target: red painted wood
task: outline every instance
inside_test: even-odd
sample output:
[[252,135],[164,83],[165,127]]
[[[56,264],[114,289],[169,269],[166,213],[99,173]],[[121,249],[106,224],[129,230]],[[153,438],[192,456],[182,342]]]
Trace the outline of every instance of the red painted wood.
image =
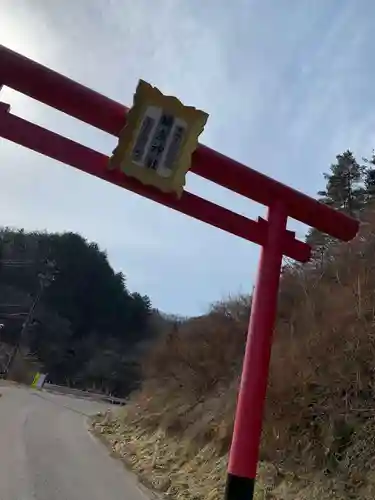
[[[6,112],[2,112],[0,107],[0,136],[28,148],[107,181],[122,187],[178,211],[245,239],[261,245],[266,241],[267,224],[263,221],[259,223],[185,191],[180,200],[171,195],[165,194],[154,188],[142,184],[135,179],[127,177],[121,172],[107,169],[108,157],[100,153],[18,117]],[[294,233],[286,232],[283,236],[283,250],[286,255],[294,259],[304,262],[308,260],[310,255],[310,249],[308,245],[294,238]]]
[[233,438],[229,457],[228,472],[233,476],[254,479],[256,474],[262,426],[263,411],[267,385],[273,332],[277,309],[277,299],[283,251],[281,245],[282,236],[285,232],[287,221],[287,213],[286,208],[281,202],[277,202],[269,208],[268,223],[268,236],[266,244],[263,246],[259,265],[257,283],[254,292],[244,360],[236,412]]

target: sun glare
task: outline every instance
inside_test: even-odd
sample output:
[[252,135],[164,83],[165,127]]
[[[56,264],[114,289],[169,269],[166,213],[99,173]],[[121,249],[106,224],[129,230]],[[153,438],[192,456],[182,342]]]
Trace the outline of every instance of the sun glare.
[[[17,15],[12,13],[9,7],[10,3],[5,2],[4,4],[0,3],[0,44],[8,48],[26,56],[34,60],[43,62],[46,56],[46,50],[50,50],[52,44],[48,44],[44,47],[41,42],[37,37],[40,36],[40,28],[38,31],[38,18],[31,16],[27,11],[23,11],[23,16]],[[15,113],[31,118],[35,106],[29,98],[9,88],[5,87],[1,91],[0,96],[0,100],[11,105],[11,110]]]

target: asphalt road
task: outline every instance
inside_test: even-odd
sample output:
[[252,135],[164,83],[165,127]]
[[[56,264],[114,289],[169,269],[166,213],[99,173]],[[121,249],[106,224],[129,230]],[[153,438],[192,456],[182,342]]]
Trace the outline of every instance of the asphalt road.
[[134,477],[126,471],[120,462],[110,457],[106,448],[88,432],[86,422],[87,416],[107,408],[101,403],[74,398],[69,396],[52,394],[15,387],[0,386],[0,472],[0,500],[147,500],[147,496],[138,486]]

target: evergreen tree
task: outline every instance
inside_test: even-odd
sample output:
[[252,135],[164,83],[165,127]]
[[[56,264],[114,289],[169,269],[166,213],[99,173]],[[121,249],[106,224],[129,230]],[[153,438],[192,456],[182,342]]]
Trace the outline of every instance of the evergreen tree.
[[363,207],[365,200],[365,191],[363,184],[365,173],[365,168],[358,164],[352,152],[348,150],[341,154],[336,156],[337,163],[331,165],[330,172],[323,175],[327,182],[325,190],[317,193],[322,197],[320,201],[338,210],[343,211],[354,217]]
[[364,180],[366,195],[366,202],[373,201],[375,197],[375,156],[374,151],[370,160],[364,159],[366,166],[364,176]]
[[69,384],[84,388],[95,387],[121,395],[126,395],[139,379],[136,357],[140,346],[150,341],[157,332],[153,320],[152,306],[149,297],[127,290],[125,275],[115,272],[110,266],[106,253],[100,250],[97,244],[88,242],[76,233],[28,233],[24,230],[0,229],[0,254],[3,265],[0,283],[0,322],[5,324],[3,341],[17,343],[31,304],[36,304],[32,319],[22,340],[23,344],[41,363],[54,383]]
[[[348,215],[357,216],[366,203],[371,186],[375,186],[375,169],[371,172],[372,169],[367,169],[363,166],[359,165],[351,151],[348,150],[336,157],[337,162],[331,165],[330,169],[330,173],[323,173],[326,183],[326,189],[318,192],[319,200],[333,208],[347,213]],[[320,267],[324,264],[328,252],[335,240],[331,237],[313,228],[307,233],[306,242],[313,247],[313,259]],[[374,156],[371,162],[375,161]]]

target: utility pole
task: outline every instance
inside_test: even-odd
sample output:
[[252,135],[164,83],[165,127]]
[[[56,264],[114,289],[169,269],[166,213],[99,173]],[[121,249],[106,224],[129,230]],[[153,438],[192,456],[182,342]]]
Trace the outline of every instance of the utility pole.
[[22,326],[19,338],[8,361],[7,365],[5,369],[4,376],[6,378],[12,364],[18,351],[21,351],[22,347],[26,342],[27,335],[29,327],[32,322],[34,317],[34,313],[36,308],[39,303],[44,291],[54,280],[57,274],[56,269],[56,265],[54,261],[50,261],[46,260],[45,267],[44,271],[38,274],[39,282],[39,288],[35,297],[28,312],[27,316]]

